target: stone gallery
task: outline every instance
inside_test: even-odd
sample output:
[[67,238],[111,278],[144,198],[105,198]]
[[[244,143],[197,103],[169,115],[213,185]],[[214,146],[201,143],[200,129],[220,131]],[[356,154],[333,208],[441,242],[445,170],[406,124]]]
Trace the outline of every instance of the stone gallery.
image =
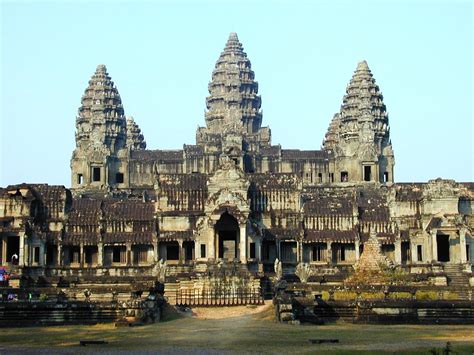
[[206,100],[205,127],[197,128],[195,144],[184,144],[180,150],[148,150],[143,133],[133,118],[126,116],[118,90],[104,65],[98,65],[82,97],[76,120],[76,146],[71,159],[71,188],[41,184],[20,184],[0,189],[0,260],[2,265],[17,264],[17,273],[23,277],[38,278],[73,277],[80,278],[161,277],[162,281],[179,288],[186,282],[189,290],[202,289],[203,275],[218,275],[223,269],[229,275],[248,275],[246,281],[258,288],[260,281],[276,274],[295,275],[302,264],[313,278],[327,275],[342,280],[353,270],[370,238],[379,243],[381,256],[409,274],[464,275],[468,286],[474,254],[474,221],[472,211],[474,204],[474,183],[439,179],[421,183],[394,183],[395,158],[390,137],[389,119],[382,95],[366,61],[358,63],[348,85],[339,111],[328,122],[328,130],[319,150],[286,149],[271,142],[271,128],[262,126],[261,100],[250,62],[236,34],[231,33],[213,71]]

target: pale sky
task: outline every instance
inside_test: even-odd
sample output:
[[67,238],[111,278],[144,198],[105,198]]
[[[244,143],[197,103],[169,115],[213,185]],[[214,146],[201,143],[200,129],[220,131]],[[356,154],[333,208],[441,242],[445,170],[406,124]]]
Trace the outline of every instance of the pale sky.
[[272,128],[272,144],[281,144],[284,149],[319,149],[332,116],[339,110],[346,87],[359,61],[367,61],[382,92],[389,115],[392,142],[395,154],[395,181],[400,182],[425,181],[439,177],[474,182],[473,103],[473,6],[471,1],[217,1],[101,1],[61,1],[51,2],[1,1],[1,35],[0,186],[24,182],[70,185],[70,159],[74,146],[75,120],[82,95],[97,64],[105,64],[121,95],[126,115],[133,116],[142,129],[149,149],[180,149],[185,144],[194,144],[196,127],[204,125],[205,98],[212,71],[231,31],[237,32],[252,65],[262,98],[263,125]]

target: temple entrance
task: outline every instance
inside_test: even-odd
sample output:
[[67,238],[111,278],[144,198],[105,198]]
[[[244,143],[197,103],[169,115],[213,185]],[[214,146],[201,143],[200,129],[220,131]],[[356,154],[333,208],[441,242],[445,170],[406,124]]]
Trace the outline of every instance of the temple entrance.
[[401,260],[402,264],[406,264],[407,263],[411,260],[411,256],[410,243],[405,241],[406,242],[401,242]]
[[231,215],[226,211],[217,222],[215,226],[216,235],[218,239],[218,257],[222,259],[229,260],[233,260],[239,258],[238,252],[239,226],[237,220]]
[[[9,236],[7,237],[6,248],[6,260],[7,262],[11,262],[15,264],[18,264],[19,258],[19,236]],[[16,256],[15,258],[12,256]]]
[[438,258],[437,260],[441,262],[449,262],[450,260],[450,252],[449,235],[443,235],[439,234],[436,236],[437,246],[437,250]]

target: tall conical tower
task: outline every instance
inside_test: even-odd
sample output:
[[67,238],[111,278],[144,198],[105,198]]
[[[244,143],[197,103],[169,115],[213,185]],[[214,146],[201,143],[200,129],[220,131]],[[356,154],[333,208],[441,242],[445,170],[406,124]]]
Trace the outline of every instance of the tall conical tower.
[[126,121],[120,96],[116,87],[107,72],[105,65],[99,65],[89,82],[81,101],[81,106],[78,111],[78,116],[76,120],[76,147],[92,146],[99,149],[106,149],[113,153],[124,147],[126,139]]
[[357,64],[358,65],[347,87],[340,111],[333,119],[330,125],[323,144],[324,149],[333,151],[335,159],[335,175],[337,180],[340,174],[340,181],[368,181],[393,182],[393,175],[394,157],[390,139],[390,133],[388,117],[382,94],[365,60]]
[[211,149],[225,149],[226,141],[231,145],[237,145],[239,150],[249,151],[257,150],[259,145],[268,145],[270,141],[270,132],[268,128],[262,128],[261,98],[258,94],[258,83],[254,80],[255,76],[251,68],[251,64],[235,32],[230,34],[224,49],[216,63],[215,68],[212,74],[212,79],[208,86],[209,95],[206,100],[207,110],[205,114],[206,127],[200,127],[197,132],[197,143]]
[[99,65],[91,78],[82,98],[76,121],[76,146],[71,161],[72,182],[71,187],[75,189],[103,189],[112,185],[123,184],[129,180],[126,176],[127,169],[127,124],[121,99],[117,89],[107,71],[105,65]]

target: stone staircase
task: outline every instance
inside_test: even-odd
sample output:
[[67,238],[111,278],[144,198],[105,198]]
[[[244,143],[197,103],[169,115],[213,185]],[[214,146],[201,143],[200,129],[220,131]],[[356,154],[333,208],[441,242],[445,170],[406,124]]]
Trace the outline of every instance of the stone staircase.
[[470,277],[468,273],[463,272],[463,264],[446,264],[444,267],[444,272],[446,273],[448,281],[448,286],[455,288],[457,292],[462,300],[472,300],[472,289],[470,286],[469,279]]

